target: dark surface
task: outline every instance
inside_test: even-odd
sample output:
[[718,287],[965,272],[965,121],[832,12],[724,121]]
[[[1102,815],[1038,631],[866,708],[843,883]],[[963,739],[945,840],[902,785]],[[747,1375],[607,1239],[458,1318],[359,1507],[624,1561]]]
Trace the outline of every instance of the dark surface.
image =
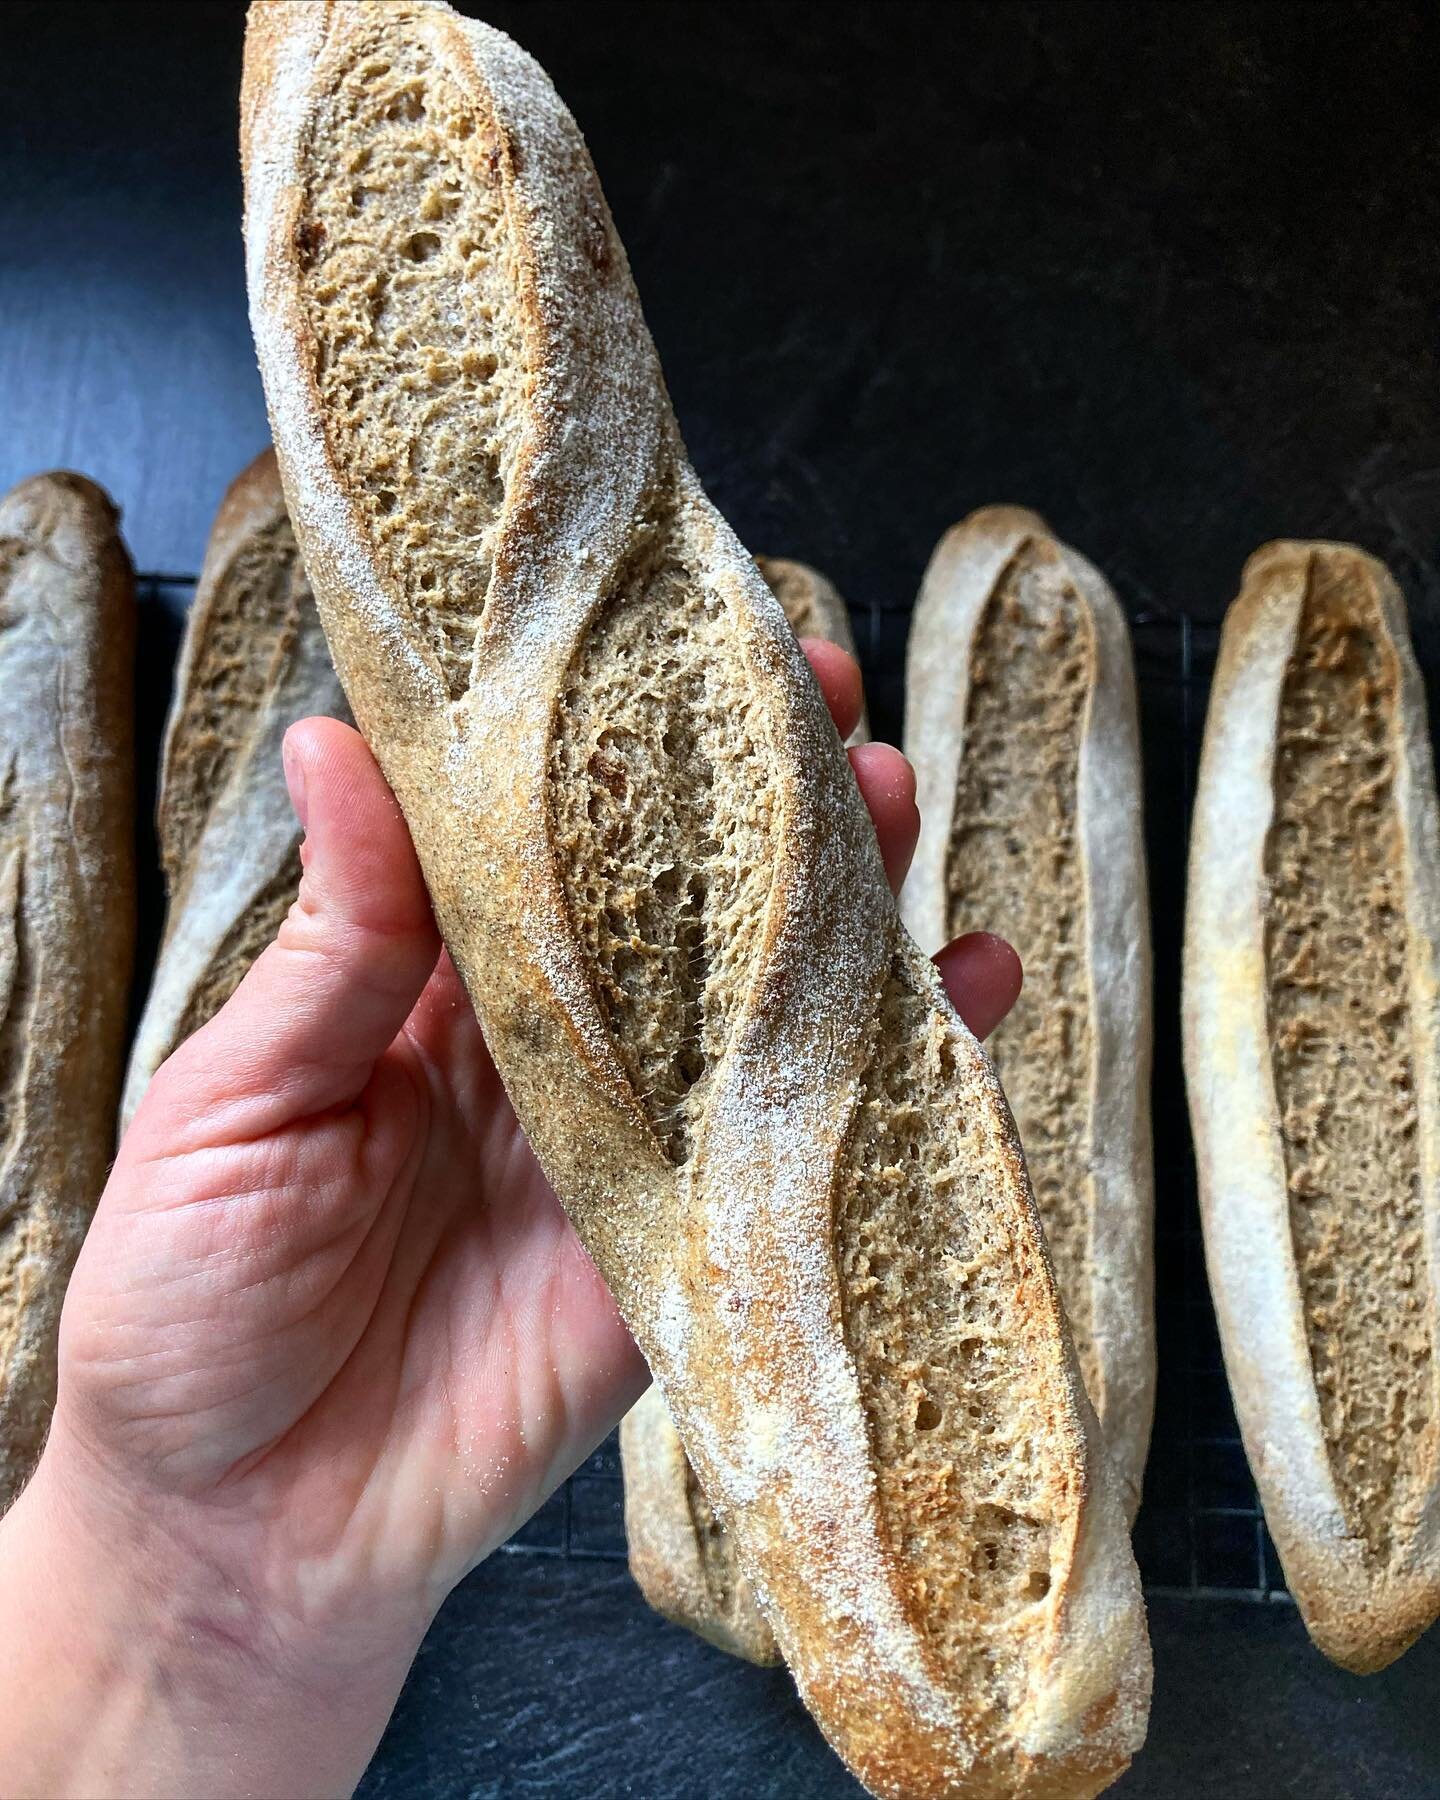
[[[1136,1542],[1151,1594],[1158,1683],[1150,1745],[1119,1791],[1141,1798],[1304,1794],[1310,1800],[1440,1794],[1439,1636],[1367,1683],[1341,1675],[1310,1650],[1280,1584],[1236,1439],[1200,1265],[1174,1024],[1187,793],[1214,633],[1246,554],[1272,535],[1348,536],[1389,559],[1409,592],[1426,675],[1440,668],[1440,396],[1435,330],[1440,182],[1440,13],[1428,5],[607,5],[542,3],[487,8],[547,65],[590,138],[701,475],[751,546],[814,560],[853,600],[877,729],[898,733],[905,612],[933,540],[956,516],[995,499],[1032,504],[1108,572],[1136,626],[1147,766],[1159,1025],[1156,1079],[1161,1383],[1156,1440]],[[0,487],[48,465],[72,464],[106,483],[121,504],[138,567],[154,577],[193,575],[220,490],[263,442],[266,425],[243,312],[235,126],[242,7],[227,0],[111,6],[11,0],[0,138]],[[647,1613],[619,1562],[614,1462],[603,1453],[570,1490],[455,1595],[429,1639],[365,1789],[379,1795],[837,1795],[856,1792],[803,1716],[784,1677],[736,1665]],[[187,582],[153,580],[142,588],[141,733],[155,745]]]
[[[622,1565],[499,1556],[483,1567],[451,1599],[421,1653],[387,1739],[362,1790],[364,1800],[412,1800],[416,1796],[639,1796],[646,1800],[860,1800],[863,1790],[846,1775],[800,1707],[784,1673],[737,1663],[650,1614]],[[1111,1791],[1118,1800],[1427,1800],[1437,1793],[1434,1710],[1440,1646],[1429,1640],[1384,1674],[1360,1683],[1309,1650],[1292,1607],[1152,1597],[1149,1613],[1159,1675],[1148,1745],[1140,1761]]]

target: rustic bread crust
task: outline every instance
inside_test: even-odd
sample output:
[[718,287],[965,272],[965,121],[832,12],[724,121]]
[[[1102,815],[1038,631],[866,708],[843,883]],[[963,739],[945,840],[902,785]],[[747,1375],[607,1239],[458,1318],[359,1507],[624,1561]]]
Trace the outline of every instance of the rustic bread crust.
[[283,734],[296,720],[316,714],[349,717],[289,522],[274,453],[268,448],[233,481],[217,511],[182,645],[163,749],[157,824],[169,898],[164,940],[131,1052],[122,1101],[122,1135],[159,1065],[224,1003],[261,949],[273,938],[298,890],[300,836],[280,764]]
[[134,935],[133,736],[134,591],[131,567],[118,535],[118,512],[102,490],[78,475],[56,472],[25,481],[0,501],[0,1508],[15,1498],[43,1446],[54,1401],[59,1318],[68,1277],[103,1186],[112,1149]]
[[[846,603],[829,579],[810,565],[790,559],[756,556],[757,568],[778,600],[796,637],[822,637],[856,657],[856,647]],[[861,716],[846,742],[852,746],[870,741],[868,713],[862,706]]]
[[[620,1441],[630,1570],[650,1605],[665,1617],[744,1660],[770,1666],[783,1660],[728,1536],[705,1501],[659,1390],[653,1386],[622,1422]],[[821,637],[855,655],[848,612],[834,585],[809,565],[780,558],[756,557],[756,564],[798,638]],[[868,723],[863,712],[847,744],[869,741]]]
[[[1184,976],[1184,1040],[1188,1096],[1198,1163],[1206,1256],[1229,1380],[1252,1472],[1291,1588],[1312,1637],[1323,1653],[1355,1673],[1378,1670],[1404,1651],[1440,1612],[1440,1497],[1434,1287],[1440,1251],[1440,1121],[1434,1073],[1440,1064],[1440,839],[1424,692],[1411,648],[1403,598],[1383,565],[1346,544],[1276,542],[1253,555],[1225,621],[1207,721],[1192,828]],[[1277,820],[1281,702],[1315,582],[1355,582],[1372,617],[1364,627],[1393,687],[1388,780],[1402,847],[1406,956],[1391,990],[1373,995],[1371,1019],[1395,1004],[1409,1013],[1421,1221],[1403,1282],[1423,1296],[1428,1319],[1423,1368],[1430,1415],[1402,1453],[1408,1491],[1388,1498],[1389,1555],[1375,1555],[1348,1517],[1327,1439],[1298,1264],[1286,1157],[1293,1129],[1280,1111],[1266,935],[1275,902],[1265,869]],[[1358,756],[1362,696],[1357,685],[1330,741],[1355,748],[1344,779],[1359,789],[1374,775]],[[1378,1166],[1361,1172],[1367,1181],[1395,1183],[1395,1171]],[[1377,1341],[1398,1328],[1389,1317],[1376,1325]],[[1335,1273],[1343,1287],[1358,1271],[1343,1264]],[[1325,1205],[1322,1192],[1297,1198],[1297,1204]]]
[[742,1569],[732,1541],[707,1504],[659,1388],[653,1385],[622,1421],[620,1429],[629,1567],[651,1608],[670,1621],[688,1629],[732,1655],[765,1667],[782,1661],[777,1644]]
[[[1089,1177],[1083,1203],[1085,1241],[1070,1258],[1056,1257],[1063,1297],[1072,1308],[1080,1297],[1065,1294],[1065,1269],[1083,1266],[1089,1292],[1083,1297],[1092,1351],[1091,1394],[1131,1522],[1139,1506],[1153,1414],[1156,1372],[1153,1290],[1153,1160],[1149,1096],[1152,1041],[1150,935],[1142,815],[1138,713],[1132,654],[1123,613],[1103,577],[1083,557],[1055,539],[1040,516],[1020,508],[997,506],[979,510],[942,537],[927,569],[914,613],[908,649],[905,750],[915,768],[922,832],[901,899],[902,916],[922,948],[936,952],[960,930],[984,925],[1015,934],[1016,921],[971,916],[957,908],[952,890],[952,823],[966,750],[967,715],[978,634],[1006,578],[1027,552],[1061,574],[1088,630],[1089,669],[1080,721],[1073,807],[1085,902],[1081,979],[1091,1047],[1086,1105]],[[1033,996],[1046,1008],[1074,1001],[1074,991]],[[1004,706],[1033,706],[1034,694],[1005,692]],[[1047,603],[1032,593],[1035,616],[1047,616]],[[1016,1105],[1017,1126],[1026,1141],[1026,1114]],[[1044,978],[1039,969],[1027,966],[1027,984]],[[1016,941],[1023,962],[1029,962],[1026,942]],[[991,679],[1004,690],[1004,670]]]
[[[287,498],[347,695],[409,821],[439,920],[522,1123],[655,1372],[697,1471],[729,1529],[809,1708],[859,1777],[881,1795],[1083,1795],[1109,1784],[1142,1738],[1151,1675],[1139,1591],[1117,1496],[1082,1392],[1003,1096],[929,965],[901,931],[870,826],[817,688],[776,603],[686,463],[623,255],[579,134],[539,69],[507,39],[436,4],[264,4],[250,10],[243,115],[252,318]],[[679,707],[658,749],[688,778],[710,779],[683,744],[701,726],[739,758],[737,810],[695,840],[737,892],[764,881],[764,907],[741,906],[711,943],[718,969],[745,968],[685,1046],[645,1035],[639,1051],[696,1063],[685,1103],[660,1122],[612,1020],[637,1017],[620,922],[598,916],[607,971],[579,938],[581,860],[611,855],[585,832],[583,794],[555,777],[596,697],[583,673],[592,650],[624,707]],[[970,1339],[1004,1440],[1025,1446],[996,1482],[1023,1482],[1034,1517],[972,1494],[979,1526],[893,1498],[910,1456],[933,1494],[972,1478],[950,1448],[966,1437],[963,1416],[888,1418],[904,1449],[900,1464],[875,1454],[877,1390],[856,1369],[884,1345],[855,1335],[855,1308],[896,1298],[858,1250],[838,1267],[835,1196],[854,1180],[879,1205],[884,1176],[845,1157],[852,1131],[884,1135],[896,1119],[877,1083],[889,1068],[922,1092],[942,1083],[955,1102],[909,1115],[933,1162],[974,1197],[972,1265],[944,1265],[901,1240],[896,1252],[963,1293],[976,1284],[1002,1329]],[[474,246],[444,225],[470,202],[489,248],[473,261],[488,339],[469,358],[493,449],[467,463],[463,410],[426,441],[426,408],[454,397],[463,350],[418,348],[372,303],[426,306],[425,268],[452,269]],[[636,689],[612,635],[638,616],[662,656],[737,705],[688,715],[673,686]],[[348,175],[366,153],[344,122],[363,115],[397,180],[416,178],[410,143],[428,131],[441,160],[416,200],[430,229],[415,233],[408,187],[390,223],[384,191]],[[473,560],[425,561],[465,507],[490,574],[478,617],[454,604]],[[600,820],[621,793],[641,812],[656,798],[582,737],[584,791]],[[373,404],[401,410],[392,434],[321,383],[375,342]],[[989,1563],[973,1527],[1024,1571],[1032,1538],[1046,1558],[1025,1595]],[[698,663],[662,608],[709,631],[714,650]],[[766,835],[764,865],[723,863],[727,842]],[[404,242],[356,280],[345,269],[377,254],[367,231]],[[921,1378],[899,1372],[879,1397],[900,1408]],[[945,1577],[950,1613],[924,1605],[927,1579]],[[477,485],[457,493],[442,484],[457,457]],[[357,222],[330,239],[323,221],[350,203]],[[992,1610],[969,1602],[993,1577],[1006,1595]],[[492,520],[475,501],[486,483],[499,490]],[[369,309],[371,337],[349,334],[357,309]],[[437,315],[443,332],[456,315],[449,286]],[[562,817],[575,849],[556,855]]]

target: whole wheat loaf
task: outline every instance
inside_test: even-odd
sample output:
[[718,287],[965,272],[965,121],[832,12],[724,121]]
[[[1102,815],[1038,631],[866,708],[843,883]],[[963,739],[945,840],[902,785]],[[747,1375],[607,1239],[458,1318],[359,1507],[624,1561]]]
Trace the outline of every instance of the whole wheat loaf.
[[1151,973],[1136,690],[1128,634],[1119,606],[1101,574],[1024,509],[990,506],[946,533],[931,559],[914,613],[908,655],[905,749],[916,771],[922,834],[902,896],[902,916],[922,947],[932,952],[967,930],[994,929],[1012,940],[1025,967],[1023,994],[988,1044],[1013,1112],[1079,1359],[1132,1520],[1139,1503],[1154,1400],[1153,1187],[1150,1111]]
[[268,449],[235,479],[217,512],[181,650],[164,745],[157,824],[169,902],[164,939],[130,1058],[122,1102],[122,1132],[160,1063],[227,1000],[258,954],[273,940],[299,888],[299,833],[280,763],[283,734],[294,721],[316,713],[349,717],[285,509],[274,453]]
[[1252,557],[1226,620],[1207,722],[1192,834],[1184,977],[1185,1069],[1199,1168],[1206,1253],[1229,1379],[1249,1460],[1290,1587],[1315,1643],[1338,1663],[1361,1672],[1385,1666],[1407,1647],[1440,1610],[1440,1399],[1437,1395],[1435,1271],[1440,1250],[1440,1115],[1435,1074],[1440,1066],[1440,846],[1426,707],[1400,593],[1382,564],[1345,544],[1274,543]]
[[811,1711],[859,1776],[881,1795],[1092,1794],[1122,1769],[1142,1734],[1150,1679],[1143,1611],[1118,1498],[1083,1394],[1009,1116],[990,1068],[897,919],[870,825],[822,700],[778,605],[687,465],[624,256],[579,133],[539,68],[502,35],[436,5],[263,2],[251,8],[243,108],[252,317],[289,506],[347,695],[407,815],[442,929],[529,1138],[637,1336]]
[[55,1395],[57,1332],[66,1283],[103,1185],[112,1151],[134,933],[133,667],[135,618],[132,574],[109,497],[81,476],[58,472],[27,480],[0,501],[0,1508],[19,1492],[44,1442]]

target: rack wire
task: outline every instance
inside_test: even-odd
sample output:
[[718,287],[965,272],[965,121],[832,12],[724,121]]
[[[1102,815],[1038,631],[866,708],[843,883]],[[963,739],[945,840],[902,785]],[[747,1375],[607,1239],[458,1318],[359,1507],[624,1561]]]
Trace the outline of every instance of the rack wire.
[[[1142,614],[1131,621],[1141,709],[1155,985],[1155,1055],[1152,1097],[1156,1155],[1156,1299],[1159,1372],[1156,1417],[1135,1546],[1146,1588],[1157,1595],[1288,1601],[1283,1576],[1256,1497],[1229,1397],[1206,1279],[1180,1057],[1179,990],[1186,848],[1192,797],[1217,632],[1183,615]],[[613,1434],[503,1548],[506,1554],[617,1562],[626,1556],[618,1438]],[[899,740],[908,608],[851,609],[876,734]],[[174,637],[193,588],[193,577],[151,574],[140,578],[141,601],[166,616]],[[161,682],[160,672],[141,669],[141,693]]]

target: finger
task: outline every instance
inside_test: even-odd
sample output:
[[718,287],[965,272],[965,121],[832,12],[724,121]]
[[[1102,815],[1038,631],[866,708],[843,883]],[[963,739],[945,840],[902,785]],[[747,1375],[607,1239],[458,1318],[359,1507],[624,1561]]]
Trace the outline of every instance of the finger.
[[871,815],[892,892],[898,892],[908,870],[918,838],[920,820],[915,800],[916,788],[914,770],[904,756],[891,745],[874,743],[855,747],[848,754],[860,792]]
[[985,932],[974,932],[958,938],[941,950],[934,959],[952,1003],[972,1032],[982,1041],[1001,1023],[1019,998],[1024,974],[1019,956],[1004,938]]
[[439,938],[408,829],[373,757],[357,731],[333,719],[312,718],[292,727],[285,740],[285,769],[293,803],[305,831],[300,892],[275,942],[262,954],[227,1005],[170,1060],[150,1091],[184,1080],[185,1108],[206,1132],[214,1127],[216,1110],[240,1109],[250,1130],[273,1129],[285,1120],[353,1102],[409,1014],[438,958]]
[[824,638],[801,638],[801,647],[810,663],[841,739],[847,739],[858,723],[863,705],[863,682],[859,667],[853,656]]

